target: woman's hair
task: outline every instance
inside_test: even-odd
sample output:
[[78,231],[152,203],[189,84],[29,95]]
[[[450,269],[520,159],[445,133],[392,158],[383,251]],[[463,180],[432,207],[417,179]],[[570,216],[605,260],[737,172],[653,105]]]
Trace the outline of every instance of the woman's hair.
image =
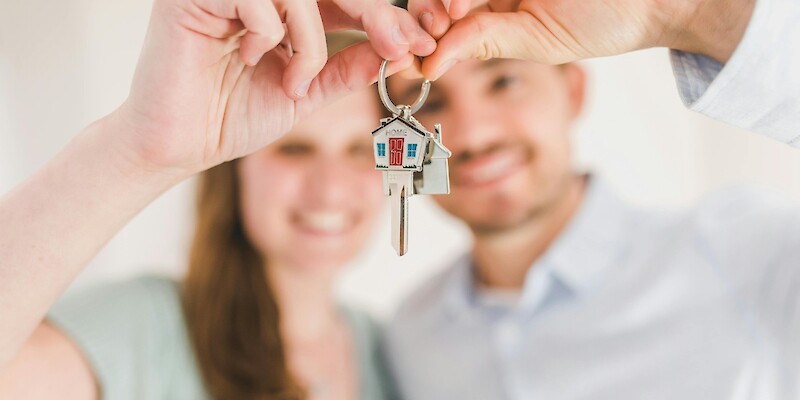
[[278,308],[266,275],[262,258],[247,238],[241,218],[236,161],[220,165],[204,173],[201,179],[199,190],[197,222],[189,260],[189,269],[182,291],[185,317],[197,362],[207,390],[212,397],[219,400],[248,399],[269,400],[302,399],[299,389],[287,371],[284,351],[280,337]]
[[[213,168],[202,174],[198,195],[196,227],[190,253],[188,273],[182,287],[182,301],[189,334],[198,366],[208,393],[216,400],[292,400],[305,398],[303,391],[288,371],[285,352],[280,333],[280,318],[277,302],[265,270],[266,261],[247,238],[244,227],[239,199],[240,187],[237,170],[237,160]],[[328,35],[329,54],[332,54],[348,45],[363,40],[363,36],[349,33]]]

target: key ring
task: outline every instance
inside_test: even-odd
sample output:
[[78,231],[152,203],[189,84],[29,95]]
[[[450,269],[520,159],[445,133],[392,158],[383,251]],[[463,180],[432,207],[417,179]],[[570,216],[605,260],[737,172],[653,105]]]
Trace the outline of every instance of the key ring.
[[430,89],[430,80],[425,80],[422,84],[420,94],[412,106],[403,106],[399,107],[394,104],[389,97],[386,82],[386,70],[389,60],[384,60],[381,65],[379,71],[378,85],[380,98],[384,106],[395,115],[401,114],[404,108],[408,107],[408,114],[411,115],[419,110],[427,99]]

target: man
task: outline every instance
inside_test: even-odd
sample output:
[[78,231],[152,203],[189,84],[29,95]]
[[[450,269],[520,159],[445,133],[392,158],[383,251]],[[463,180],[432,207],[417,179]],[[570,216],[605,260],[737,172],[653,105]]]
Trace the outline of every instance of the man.
[[[469,226],[475,241],[471,252],[412,294],[388,324],[386,342],[391,364],[404,398],[416,400],[469,399],[797,399],[800,368],[800,268],[800,212],[752,193],[727,193],[691,211],[668,213],[636,209],[615,197],[598,176],[580,176],[571,165],[570,130],[584,103],[584,74],[578,65],[548,66],[518,59],[460,62],[436,82],[424,107],[414,116],[427,126],[439,121],[447,130],[446,144],[453,152],[451,167],[452,194],[435,198],[439,205]],[[417,93],[419,81],[391,78],[390,94],[397,103],[409,104]]]

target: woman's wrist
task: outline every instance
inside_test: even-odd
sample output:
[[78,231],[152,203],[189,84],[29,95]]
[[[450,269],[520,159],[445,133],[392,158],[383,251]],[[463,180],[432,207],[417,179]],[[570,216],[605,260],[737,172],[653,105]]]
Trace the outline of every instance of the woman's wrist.
[[129,125],[117,110],[88,126],[81,134],[82,138],[77,138],[85,143],[88,158],[98,153],[106,155],[97,159],[105,171],[130,184],[152,186],[157,190],[166,190],[192,175],[196,171],[191,171],[187,168],[168,165],[151,153],[147,153],[146,146],[138,145],[137,141],[143,138]]

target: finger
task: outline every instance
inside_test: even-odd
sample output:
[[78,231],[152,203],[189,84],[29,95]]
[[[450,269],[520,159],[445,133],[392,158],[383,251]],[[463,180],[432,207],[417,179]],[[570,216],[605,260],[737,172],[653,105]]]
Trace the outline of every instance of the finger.
[[363,29],[367,34],[373,47],[381,57],[391,60],[398,60],[413,49],[419,55],[432,51],[431,47],[436,48],[432,38],[422,29],[418,29],[419,25],[406,11],[393,6],[384,0],[329,0],[320,2],[320,8],[337,7],[355,24],[354,28]]
[[235,16],[235,12],[230,13],[231,17],[213,13],[206,8],[204,4],[194,4],[185,8],[184,18],[179,23],[183,26],[191,30],[208,36],[213,38],[224,39],[235,35],[245,29],[241,21]]
[[429,55],[436,49],[436,42],[421,26],[412,16],[409,12],[400,8],[395,8],[394,10],[403,32],[406,37],[410,38],[409,51],[415,55],[424,57]]
[[217,38],[223,39],[227,38],[231,39],[243,29],[247,30],[239,43],[240,57],[246,64],[255,65],[262,56],[277,45],[285,34],[281,21],[272,3],[259,0],[220,1],[216,0],[198,0],[186,8],[190,17],[188,23],[189,27],[195,31]]
[[316,1],[312,0],[287,0],[283,6],[286,23],[293,53],[283,77],[283,86],[286,93],[291,98],[298,99],[305,96],[313,79],[323,68],[327,60],[327,52],[323,26]]
[[421,63],[420,58],[414,57],[412,65],[398,73],[403,79],[410,80],[420,79],[424,77],[421,72]]
[[409,0],[408,5],[408,9],[411,15],[417,19],[419,23],[430,35],[436,39],[440,39],[447,31],[451,24],[451,19],[442,0]]
[[467,0],[443,0],[449,13],[450,17],[454,20],[458,20],[463,18],[467,15],[470,10],[474,5],[475,1]]
[[352,29],[363,30],[363,27],[360,21],[355,19],[345,12],[337,5],[330,0],[320,0],[318,3],[320,13],[326,33],[327,32]]
[[575,50],[550,31],[536,18],[526,12],[516,12],[512,13],[476,13],[456,22],[446,35],[440,39],[437,50],[423,61],[422,72],[429,79],[436,80],[457,62],[469,59],[513,58],[530,60],[550,64],[557,64],[575,60],[577,58]]
[[[369,42],[365,42],[350,47],[334,55],[329,61],[312,84],[307,97],[302,100],[302,110],[299,114],[309,112],[323,105],[356,91],[361,90],[376,82],[378,77],[378,71],[383,57],[376,53]],[[390,62],[387,68],[387,75],[392,75],[411,66],[415,57],[407,54],[399,60]]]
[[[495,12],[511,12],[517,10],[519,4],[519,0],[490,0],[487,4],[483,5],[490,11]],[[472,9],[475,10],[475,8]]]
[[277,11],[271,2],[258,0],[242,0],[237,8],[238,16],[246,28],[247,32],[242,39],[240,47],[240,58],[248,65],[255,65],[265,53],[271,50],[280,43],[285,35],[285,31],[282,23]]

